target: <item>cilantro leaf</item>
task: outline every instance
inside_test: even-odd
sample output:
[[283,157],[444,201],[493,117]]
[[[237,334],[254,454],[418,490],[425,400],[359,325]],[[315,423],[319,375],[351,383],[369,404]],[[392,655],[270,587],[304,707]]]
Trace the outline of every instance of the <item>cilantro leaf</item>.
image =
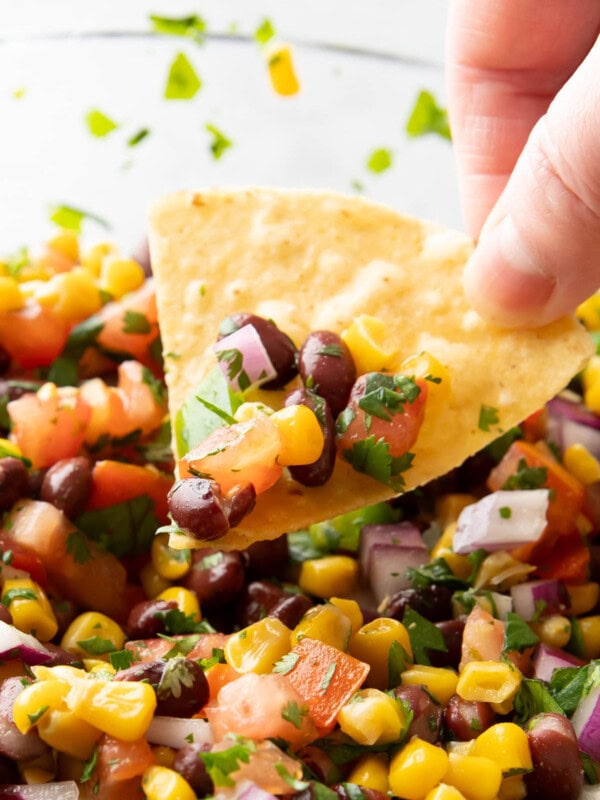
[[574,712],[581,700],[591,689],[600,684],[600,660],[595,660],[581,667],[569,667],[554,669],[549,685],[549,690],[554,698],[568,716]]
[[535,715],[542,712],[549,712],[558,713],[564,715],[564,711],[549,691],[540,680],[534,679],[523,678],[518,691],[514,699],[514,708],[517,715],[517,722],[523,723]]
[[[148,552],[158,526],[154,501],[145,494],[104,508],[84,512],[74,523],[90,539],[96,542],[101,550],[107,551],[120,558],[129,555],[140,555]],[[83,564],[89,557],[89,547],[85,558],[83,547],[86,538],[80,534],[70,534],[67,543],[67,550],[71,541],[75,560],[80,560],[78,556],[84,556]],[[73,535],[78,537],[72,540]]]
[[122,331],[127,334],[147,334],[151,332],[152,327],[146,315],[129,309],[124,312]]
[[393,688],[401,684],[401,675],[411,661],[406,651],[398,641],[393,641],[388,652],[388,683],[389,687]]
[[84,783],[91,779],[92,775],[96,769],[98,758],[98,745],[95,745],[92,751],[90,758],[84,763],[84,767],[80,779],[80,783]]
[[506,619],[506,623],[504,635],[503,652],[514,651],[516,650],[521,651],[533,646],[539,642],[539,638],[523,618],[513,612],[508,612]]
[[367,166],[368,170],[376,174],[382,173],[390,168],[393,162],[393,156],[392,151],[386,148],[379,148],[372,151],[368,157],[367,162]]
[[155,32],[168,35],[189,37],[198,44],[202,44],[205,40],[206,24],[205,20],[196,14],[178,18],[155,15],[150,15],[149,18]]
[[272,672],[284,675],[291,671],[295,666],[300,658],[299,654],[291,652],[282,657],[280,660],[276,662]]
[[80,648],[91,655],[101,655],[115,651],[115,645],[111,640],[105,639],[98,636],[94,636],[76,642]]
[[164,93],[165,99],[180,100],[188,100],[193,98],[201,88],[202,83],[194,68],[187,57],[183,52],[179,52],[175,57],[170,67]]
[[517,471],[507,479],[501,488],[504,490],[528,490],[537,489],[543,486],[547,480],[547,467],[529,467],[524,457],[520,459],[517,466]]
[[79,380],[79,365],[77,360],[64,356],[60,356],[54,360],[49,369],[46,376],[47,380],[54,383],[58,386],[76,386]]
[[43,715],[49,708],[48,704],[40,707],[37,711],[32,714],[27,714],[29,720],[32,725],[35,725]]
[[499,423],[499,416],[498,409],[493,407],[482,404],[480,407],[478,423],[478,428],[485,432],[490,432],[490,426],[495,425]]
[[220,130],[212,124],[206,122],[205,129],[213,136],[210,145],[210,150],[215,160],[219,160],[226,150],[233,146],[233,142]]
[[408,606],[405,610],[403,617],[403,623],[408,632],[412,650],[415,662],[426,665],[431,665],[427,650],[433,650],[447,652],[445,641],[441,631],[435,625]]
[[146,128],[141,128],[134,134],[128,139],[127,144],[130,147],[135,147],[150,135],[150,129]]
[[246,372],[243,368],[243,353],[239,350],[234,348],[220,350],[217,354],[217,361],[227,363],[227,378],[232,382],[236,379],[241,392],[250,387],[250,380]]
[[438,106],[437,102],[433,94],[426,90],[422,90],[417,97],[414,105],[406,124],[406,132],[411,137],[417,137],[432,133],[436,134],[446,139],[451,140],[451,136],[447,112],[446,110]]
[[123,650],[111,652],[109,658],[111,666],[117,671],[129,668],[133,661],[133,654],[130,650],[124,649]]
[[88,347],[93,346],[104,326],[104,322],[97,315],[93,315],[72,328],[68,339],[63,351],[62,356],[78,361]]
[[154,438],[137,446],[136,449],[142,456],[145,462],[160,464],[171,461],[173,457],[171,446],[171,429],[170,420],[166,419],[155,434]]
[[263,46],[269,42],[275,35],[275,29],[270,19],[265,18],[257,27],[254,33],[255,40],[259,45]]
[[88,211],[65,205],[54,205],[50,207],[50,221],[62,228],[68,229],[80,232],[83,221],[87,219],[92,221],[106,229],[110,229],[110,224],[104,219]]
[[235,744],[230,748],[216,752],[199,752],[198,757],[202,760],[207,771],[215,786],[216,787],[231,787],[236,784],[229,776],[240,768],[241,763],[249,764],[250,758],[250,754],[255,751],[256,747],[253,742],[245,741],[244,744]]
[[19,278],[18,277],[24,267],[28,265],[30,260],[28,248],[22,246],[12,255],[6,259],[6,266],[10,275],[15,278]]
[[166,390],[165,384],[150,371],[147,367],[143,366],[142,369],[142,382],[149,387],[155,401],[159,405],[165,401]]
[[436,584],[448,586],[448,588],[460,590],[469,589],[469,582],[455,576],[448,566],[447,562],[442,558],[437,558],[422,567],[416,568],[408,568],[407,575],[413,588],[424,588]]
[[212,657],[200,659],[198,662],[204,671],[209,670],[213,666],[220,663],[225,663],[224,652],[221,648],[212,648]]
[[321,694],[325,694],[330,685],[334,675],[337,667],[337,661],[332,661],[329,665],[323,678],[319,686],[319,691]]
[[206,620],[197,620],[192,613],[187,615],[179,609],[168,609],[170,610],[157,612],[155,616],[163,621],[166,634],[175,635],[198,633],[210,633],[215,631]]
[[85,114],[85,121],[89,131],[92,135],[98,138],[102,138],[108,135],[118,127],[117,123],[98,109],[92,109]]
[[351,464],[356,471],[362,472],[387,485],[396,491],[401,491],[404,485],[404,480],[401,473],[409,469],[414,458],[414,454],[408,453],[396,458],[391,457],[389,450],[389,444],[382,439],[376,440],[373,434],[365,439],[353,443],[352,448],[342,451],[343,458]]
[[37,594],[32,589],[14,587],[5,592],[2,596],[1,603],[5,606],[9,607],[14,600],[39,600]]
[[333,343],[328,345],[325,345],[320,349],[317,352],[318,355],[330,356],[332,357],[341,358],[344,352],[342,348],[339,344]]
[[302,728],[303,719],[308,715],[308,708],[306,704],[300,705],[294,701],[290,701],[281,709],[281,717],[285,720],[289,722],[298,729]]

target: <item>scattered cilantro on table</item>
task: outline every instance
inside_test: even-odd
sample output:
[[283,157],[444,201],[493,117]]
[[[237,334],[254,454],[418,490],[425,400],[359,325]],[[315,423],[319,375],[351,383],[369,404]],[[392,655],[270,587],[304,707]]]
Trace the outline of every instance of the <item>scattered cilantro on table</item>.
[[89,131],[94,137],[103,138],[119,127],[118,123],[98,109],[90,109],[85,115],[85,121]]
[[219,129],[211,123],[206,123],[205,128],[212,137],[210,144],[210,150],[214,159],[219,160],[227,149],[231,148],[233,146],[233,142]]
[[81,232],[82,223],[86,220],[92,221],[106,229],[110,229],[110,224],[103,218],[95,214],[85,210],[62,204],[64,205],[51,205],[49,219],[59,227],[75,231],[77,233]]
[[367,159],[367,169],[373,173],[379,174],[389,169],[393,163],[393,155],[391,150],[386,148],[378,148],[371,152]]
[[135,147],[150,135],[151,131],[147,128],[141,128],[128,139],[127,143],[129,147]]
[[254,35],[255,40],[259,45],[264,46],[275,37],[275,29],[271,20],[265,17],[255,30]]
[[433,94],[426,90],[422,90],[417,97],[414,105],[406,124],[406,132],[411,137],[417,137],[429,134],[436,134],[448,140],[451,140],[451,135],[447,113],[446,109],[439,106]]
[[183,17],[170,17],[155,15],[150,15],[149,19],[155,32],[168,35],[186,37],[190,38],[198,44],[203,44],[205,40],[206,28],[206,23],[204,19],[197,15],[191,15]]
[[203,85],[190,61],[183,52],[177,53],[170,66],[164,93],[165,98],[171,100],[192,100]]

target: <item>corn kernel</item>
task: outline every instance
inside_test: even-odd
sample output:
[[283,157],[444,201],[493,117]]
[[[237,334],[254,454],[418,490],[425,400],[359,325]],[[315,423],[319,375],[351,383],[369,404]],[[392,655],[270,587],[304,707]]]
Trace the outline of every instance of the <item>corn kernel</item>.
[[584,324],[588,330],[593,331],[600,329],[600,292],[596,292],[579,305],[576,310],[576,315]]
[[292,51],[289,45],[279,44],[266,50],[266,55],[270,79],[273,88],[276,93],[283,96],[288,96],[296,94],[300,88],[293,62]]
[[387,341],[389,334],[388,326],[381,320],[375,317],[367,315],[360,315],[354,319],[350,326],[341,333],[341,337],[350,350],[357,369],[357,374],[362,374],[374,371],[378,372],[391,368],[396,356],[396,351],[391,349]]
[[587,660],[596,659],[600,657],[600,615],[594,615],[592,616],[582,617],[578,620],[583,648],[583,657]]
[[499,765],[494,761],[488,758],[468,755],[464,756],[457,753],[450,753],[449,758],[449,765],[444,781],[456,788],[471,800],[494,800],[502,783],[502,774]]
[[527,788],[522,775],[515,775],[503,779],[498,795],[498,800],[524,800],[527,795]]
[[168,601],[174,601],[180,610],[187,616],[192,616],[195,621],[200,621],[201,617],[200,607],[196,594],[190,590],[180,586],[171,586],[160,593],[157,597],[157,599]]
[[435,504],[435,518],[441,526],[445,534],[450,538],[444,543],[443,547],[451,547],[455,528],[453,528],[449,534],[447,534],[448,526],[457,522],[460,513],[468,506],[477,502],[477,498],[473,495],[465,493],[456,493],[452,494],[447,494],[438,499]]
[[527,736],[524,730],[514,723],[507,722],[494,724],[475,739],[471,755],[489,758],[498,763],[503,774],[511,773],[516,770],[528,771],[532,769],[532,761]]
[[245,422],[250,421],[258,417],[271,415],[273,412],[273,408],[261,402],[243,402],[237,409],[234,414],[234,417],[237,422]]
[[176,580],[186,575],[190,568],[191,564],[191,555],[189,550],[175,550],[169,547],[168,543],[169,537],[169,533],[160,533],[154,537],[151,547],[151,560],[155,569],[160,576],[169,580]]
[[581,585],[567,584],[566,588],[569,598],[569,613],[574,616],[580,616],[592,610],[597,604],[600,597],[600,584],[596,582],[589,582]]
[[520,686],[522,676],[516,668],[507,663],[492,661],[471,661],[464,666],[457,683],[456,692],[461,698],[467,701],[501,703],[510,698],[514,697]]
[[475,589],[488,588],[499,591],[506,590],[512,586],[527,580],[527,576],[534,570],[534,566],[524,563],[514,558],[507,551],[497,551],[487,556],[482,563],[477,574],[473,585]]
[[47,308],[51,309],[54,314],[69,322],[75,322],[84,319],[98,311],[102,305],[100,293],[89,273],[81,267],[74,267],[71,271],[55,275],[42,285],[36,293],[36,301]]
[[106,242],[102,242],[94,245],[81,255],[81,266],[88,270],[92,276],[99,278],[101,273],[102,263],[107,256],[116,255],[117,250],[114,244]]
[[85,612],[74,619],[65,632],[61,642],[63,648],[81,657],[93,656],[102,660],[108,661],[110,652],[123,649],[125,638],[125,634],[118,624],[107,616],[98,612]]
[[71,711],[67,709],[54,709],[43,715],[38,724],[38,732],[41,739],[56,750],[83,760],[89,758],[95,745],[103,733],[87,722],[79,718]]
[[443,558],[452,572],[459,577],[465,579],[471,574],[473,567],[467,556],[463,555],[455,554],[452,549],[453,538],[457,527],[456,521],[449,523],[445,528],[440,538],[431,551],[431,559]]
[[117,299],[141,287],[145,280],[145,275],[143,270],[139,263],[133,259],[119,257],[109,255],[103,259],[101,265],[100,284],[103,289],[107,291]]
[[427,381],[428,393],[424,420],[437,418],[442,408],[448,401],[451,391],[450,376],[448,370],[440,361],[427,351],[422,351],[403,360],[398,371],[408,376]]
[[98,681],[82,680],[75,683],[67,696],[67,704],[76,716],[103,732],[122,741],[134,741],[145,734],[152,720],[157,702],[155,691],[150,684],[142,682],[124,681]]
[[264,674],[272,672],[275,663],[290,651],[291,631],[280,620],[270,617],[266,617],[229,636],[224,648],[224,653],[226,661],[233,669],[240,673],[254,672],[260,674]]
[[342,555],[331,555],[307,560],[302,563],[298,580],[298,584],[304,592],[322,598],[327,598],[332,594],[343,596],[350,594],[356,587],[358,576],[358,561],[353,557]]
[[311,464],[321,457],[324,444],[324,435],[316,415],[307,405],[290,405],[273,413],[270,418],[276,425],[280,435],[281,443],[276,462],[281,466],[302,465]]
[[164,766],[155,765],[147,769],[144,773],[142,781],[142,787],[147,800],[196,800],[196,794],[190,785],[180,774],[169,768]]
[[22,453],[19,447],[15,443],[8,439],[0,438],[0,448],[5,456],[9,456],[18,458],[22,457]]
[[337,720],[342,732],[349,736],[360,744],[369,746],[374,745],[387,744],[398,740],[407,729],[410,721],[402,704],[384,692],[377,689],[366,689],[357,692],[346,705],[340,709]]
[[562,648],[566,646],[571,637],[571,622],[566,616],[555,614],[543,618],[537,622],[531,624],[532,629],[538,636],[543,644],[551,647]]
[[368,788],[385,794],[389,791],[388,776],[388,761],[387,756],[383,753],[375,753],[362,756],[355,764],[348,777],[348,782],[359,786]]
[[99,659],[87,659],[83,658],[82,662],[88,674],[99,675],[107,679],[117,672],[111,664]]
[[440,668],[424,665],[417,664],[403,671],[401,678],[402,685],[411,685],[422,686],[432,695],[437,699],[440,704],[445,706],[456,692],[458,676],[452,669]]
[[463,794],[456,788],[445,783],[441,783],[436,787],[434,788],[426,795],[425,800],[467,800]]
[[16,280],[12,277],[2,276],[0,279],[0,312],[7,312],[17,310],[23,307],[25,301],[22,293]]
[[392,793],[407,800],[422,800],[445,776],[448,766],[448,756],[443,749],[414,736],[407,745],[394,756],[390,764],[389,783]]
[[354,600],[332,596],[329,600],[329,602],[340,610],[350,621],[352,634],[355,634],[363,624],[364,621],[362,612],[358,603]]
[[22,769],[22,777],[27,785],[32,785],[48,783],[55,778],[56,774],[53,770],[32,766],[27,766]]
[[35,635],[41,642],[47,642],[55,636],[58,630],[58,623],[51,605],[45,593],[39,585],[30,579],[22,578],[5,579],[2,591],[2,603],[9,608],[15,627],[24,632]]
[[59,665],[52,667],[47,667],[43,665],[36,665],[31,668],[33,673],[38,681],[49,680],[61,680],[71,684],[76,680],[81,679],[86,677],[86,673],[83,669],[67,665]]
[[77,234],[74,230],[63,229],[46,241],[46,246],[59,253],[69,260],[74,265],[79,259],[79,243]]
[[408,632],[402,623],[391,618],[379,617],[371,622],[363,625],[350,641],[349,651],[352,656],[370,665],[370,671],[365,682],[366,686],[385,689],[390,685],[389,674],[389,663],[390,649],[399,645],[406,653],[408,660],[412,660],[412,652]]
[[166,746],[159,745],[153,747],[152,750],[156,765],[171,768],[174,763],[176,752],[173,748]]
[[154,599],[164,591],[168,589],[171,585],[170,581],[165,578],[157,572],[151,561],[145,564],[140,571],[140,582],[148,599]]
[[344,651],[348,650],[348,644],[351,633],[351,624],[349,619],[336,607],[330,604],[316,605],[306,613],[292,632],[291,644],[293,648],[300,639],[306,637],[317,640]]
[[585,485],[590,485],[600,480],[600,463],[584,445],[579,443],[575,443],[566,448],[563,454],[563,463],[567,470],[579,481]]
[[65,699],[71,687],[67,682],[59,680],[49,680],[47,681],[38,681],[25,687],[14,700],[13,709],[13,720],[18,730],[24,734],[40,721],[43,715],[52,709],[57,709],[64,705]]
[[581,374],[584,391],[584,401],[586,406],[595,413],[600,413],[600,356],[594,354],[588,361]]

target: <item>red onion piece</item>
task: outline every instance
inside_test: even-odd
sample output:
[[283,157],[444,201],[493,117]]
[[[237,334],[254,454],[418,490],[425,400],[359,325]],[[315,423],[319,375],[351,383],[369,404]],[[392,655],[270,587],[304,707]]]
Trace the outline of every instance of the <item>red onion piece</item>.
[[490,552],[514,548],[524,544],[534,543],[539,539],[546,525],[546,515],[549,499],[549,491],[545,489],[506,491],[501,490],[490,494],[473,504],[466,507],[460,514],[453,540],[454,553],[465,554],[482,548]]
[[372,591],[378,604],[385,598],[410,586],[410,582],[406,574],[408,569],[422,566],[430,560],[426,547],[403,547],[392,544],[378,544],[371,547],[371,556],[368,579]]
[[582,789],[578,798],[578,800],[600,800],[600,784],[590,785],[585,784]]
[[581,666],[585,663],[580,659],[560,649],[551,647],[544,644],[539,644],[536,648],[533,659],[534,677],[541,680],[550,681],[554,670],[558,668],[577,666]]
[[40,738],[35,728],[25,734],[21,733],[17,728],[13,720],[13,710],[15,699],[24,689],[24,685],[19,677],[6,678],[0,685],[0,753],[16,761],[24,761],[36,758],[48,750],[47,746]]
[[266,791],[252,781],[243,781],[237,784],[231,800],[279,800],[276,796]]
[[565,589],[557,579],[544,579],[525,582],[511,587],[511,593],[514,611],[527,621],[531,621],[537,615],[543,614],[558,613],[566,610],[566,603],[562,600],[565,596]]
[[365,577],[369,575],[373,547],[381,545],[391,545],[400,547],[419,548],[425,548],[421,532],[414,524],[407,522],[401,523],[364,525],[361,530],[359,558],[361,573]]
[[578,739],[580,749],[596,761],[600,761],[600,685],[590,691],[588,695],[581,700],[571,720],[574,729]]
[[45,663],[53,659],[53,655],[36,638],[29,634],[22,632],[12,625],[0,620],[0,659],[10,659],[19,658],[27,664],[31,666]]
[[559,394],[547,403],[548,411],[551,417],[563,417],[577,423],[600,430],[600,417],[591,411],[578,400],[568,398],[563,394]]
[[513,612],[513,602],[511,596],[497,592],[490,592],[490,598],[495,607],[494,616],[501,620],[506,620],[508,613]]
[[221,339],[212,347],[217,356],[218,363],[230,386],[235,391],[244,391],[252,386],[258,386],[276,377],[277,372],[273,365],[257,331],[252,325],[246,325]]
[[205,719],[195,718],[189,719],[165,716],[155,716],[152,721],[146,733],[147,740],[153,744],[158,744],[178,749],[190,743],[201,745],[213,743],[213,738],[209,723]]
[[4,800],[9,798],[12,800],[78,800],[79,796],[79,790],[75,781],[61,781],[52,783],[8,785],[8,784],[0,785],[0,800]]

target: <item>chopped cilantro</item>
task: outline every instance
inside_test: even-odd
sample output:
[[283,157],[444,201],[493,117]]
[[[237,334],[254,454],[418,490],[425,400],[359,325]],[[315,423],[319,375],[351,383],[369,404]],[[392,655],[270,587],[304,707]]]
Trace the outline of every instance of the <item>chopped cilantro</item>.
[[329,665],[323,678],[319,686],[319,690],[321,694],[325,694],[331,683],[331,681],[335,673],[338,664],[334,661],[329,664]]
[[129,668],[133,661],[133,654],[130,650],[125,649],[117,651],[111,652],[109,658],[111,666],[116,670],[121,670]]
[[35,601],[39,599],[38,595],[33,590],[25,588],[16,588],[18,587],[7,590],[2,596],[1,602],[5,606],[9,607],[14,600],[31,600]]
[[227,749],[216,752],[199,752],[198,757],[203,761],[205,768],[216,787],[231,787],[235,785],[234,781],[229,776],[240,768],[241,763],[249,763],[251,752],[255,751],[256,747],[253,742],[244,740],[244,743],[238,743]]
[[497,463],[501,460],[508,450],[511,444],[522,436],[522,431],[520,427],[516,426],[510,428],[484,448],[485,452]]
[[205,40],[206,24],[205,20],[197,15],[175,18],[156,15],[150,15],[149,18],[155,32],[175,36],[185,36],[191,38],[198,44],[202,44]]
[[[197,644],[200,638],[201,633],[197,633],[180,638],[158,633],[157,637],[173,644],[172,645],[171,649],[162,656],[163,659],[167,660],[180,657],[187,657]],[[213,628],[211,632],[215,632]]]
[[441,631],[435,625],[408,606],[404,612],[403,623],[408,632],[415,663],[427,665],[431,664],[427,651],[432,650],[447,652],[445,641]]
[[77,563],[84,564],[92,558],[92,554],[87,539],[81,531],[74,531],[68,534],[66,544],[66,551],[73,556],[74,561]]
[[237,421],[235,417],[217,406],[201,396],[197,395],[196,398],[205,408],[220,417],[226,424],[231,425],[236,423]]
[[212,138],[210,144],[210,150],[215,160],[219,160],[226,150],[233,146],[233,142],[220,130],[212,124],[206,122],[205,129],[211,134]]
[[407,667],[410,662],[410,659],[406,651],[398,641],[393,641],[388,652],[388,685],[393,688],[399,685],[401,681],[401,674]]
[[284,675],[291,671],[296,665],[301,656],[298,653],[290,652],[282,657],[280,660],[276,662],[273,671],[274,673],[278,673]]
[[154,436],[154,438],[137,446],[136,449],[142,456],[145,462],[149,462],[159,464],[172,460],[171,439],[171,427],[170,422],[167,418],[163,423]]
[[197,93],[203,84],[186,55],[180,51],[175,57],[170,67],[164,93],[165,99],[182,100],[188,100],[193,98]]
[[110,229],[109,223],[104,219],[90,212],[70,206],[64,205],[54,205],[50,207],[50,221],[62,228],[68,229],[80,232],[83,221],[87,219],[92,221],[106,229]]
[[330,356],[338,358],[342,357],[344,352],[342,347],[338,344],[333,343],[333,344],[326,345],[317,351],[318,355]]
[[10,275],[15,278],[17,278],[24,267],[26,267],[29,263],[29,252],[27,248],[23,246],[18,249],[15,253],[6,259],[6,266]]
[[98,636],[94,636],[76,642],[80,648],[91,655],[100,655],[113,652],[115,649],[114,643],[110,640],[102,638]]
[[600,781],[597,764],[592,758],[585,753],[581,753],[585,778],[588,784],[595,785],[599,783]]
[[143,366],[142,369],[142,382],[149,387],[155,401],[159,405],[163,403],[165,398],[166,390],[164,383],[159,378],[155,377],[151,371],[147,367]]
[[197,620],[193,614],[187,615],[179,609],[168,609],[170,610],[157,612],[156,617],[161,619],[164,624],[165,632],[170,635],[192,634],[199,633],[210,633],[215,631],[206,620]]
[[246,372],[243,368],[243,353],[235,348],[228,349],[220,350],[217,354],[217,361],[227,363],[227,376],[230,381],[237,380],[240,391],[244,391],[250,387],[250,380]]
[[281,717],[285,720],[289,722],[298,729],[301,729],[303,720],[308,715],[308,708],[306,704],[300,706],[294,701],[290,701],[281,709]]
[[447,563],[443,558],[437,558],[422,567],[416,568],[408,568],[407,575],[412,584],[413,588],[425,588],[429,586],[437,584],[447,586],[452,589],[464,590],[469,588],[469,582],[454,575]]
[[141,128],[134,134],[128,139],[127,144],[130,147],[135,147],[150,135],[150,129],[146,128]]
[[585,656],[585,643],[583,637],[582,629],[578,619],[574,617],[571,623],[571,635],[565,649],[569,652],[578,657],[583,659]]
[[259,45],[263,46],[269,42],[275,35],[275,29],[270,19],[265,18],[257,27],[254,33],[254,38]]
[[31,725],[35,725],[43,715],[49,708],[48,704],[41,707],[36,711],[32,714],[27,714],[29,720]]
[[193,733],[189,733],[184,737],[185,741],[186,741],[191,744],[192,743],[194,742],[194,735]]
[[211,569],[221,564],[223,560],[224,556],[222,551],[218,551],[202,558],[199,565],[199,569]]
[[84,767],[80,779],[80,783],[86,782],[91,779],[93,773],[97,765],[98,757],[98,747],[99,746],[95,745],[91,754],[90,758],[84,762]]
[[372,172],[376,174],[382,173],[390,168],[393,162],[393,156],[391,150],[384,148],[379,148],[372,151],[368,157],[367,162],[367,168]]
[[18,100],[23,98],[26,94],[27,89],[26,91],[25,87],[19,87],[15,89],[14,89],[12,93],[13,98]]
[[547,467],[532,467],[528,466],[525,458],[521,458],[518,463],[517,467],[517,471],[506,480],[502,487],[503,490],[528,490],[537,489],[544,486],[547,480]]
[[549,691],[540,680],[534,679],[523,678],[518,691],[514,699],[514,708],[517,715],[517,722],[524,723],[536,714],[543,712],[550,712],[562,714],[564,715],[564,711]]
[[74,523],[85,535],[79,532],[68,535],[67,550],[73,552],[75,560],[84,563],[91,557],[85,536],[96,542],[101,550],[110,552],[119,558],[129,555],[140,555],[148,551],[158,526],[154,501],[146,495],[140,495],[131,499],[107,507],[84,512]]
[[406,124],[406,132],[411,137],[417,137],[431,133],[437,134],[446,139],[450,140],[451,136],[447,112],[446,110],[438,106],[436,99],[429,91],[423,90],[419,94]]
[[204,671],[209,670],[213,666],[220,663],[225,663],[224,652],[221,648],[212,648],[212,656],[208,658],[200,659],[198,662]]
[[360,193],[364,192],[365,188],[363,183],[360,181],[356,179],[355,179],[351,181],[351,188],[355,191]]
[[123,324],[122,329],[123,333],[130,334],[147,334],[151,332],[152,327],[146,315],[142,313],[131,310],[126,310],[122,318]]
[[80,359],[86,349],[95,344],[97,338],[104,327],[104,323],[97,315],[93,315],[72,328],[61,357],[68,357],[76,361]]
[[391,457],[389,450],[389,444],[382,439],[376,440],[373,434],[366,439],[354,442],[351,449],[347,449],[342,452],[343,458],[351,464],[355,470],[366,474],[398,491],[404,487],[404,480],[401,473],[409,469],[414,458],[414,454],[408,453],[396,458]]
[[64,356],[60,356],[53,361],[48,371],[46,377],[48,381],[54,383],[58,386],[74,386],[78,384],[79,378],[79,362],[72,358]]
[[103,138],[109,134],[118,127],[117,123],[98,109],[92,109],[85,114],[85,121],[89,131],[92,135],[98,138]]
[[511,507],[508,506],[504,506],[499,508],[499,514],[501,518],[506,519],[510,519],[512,515],[512,511]]
[[499,418],[498,409],[482,404],[480,407],[478,423],[478,428],[485,432],[490,432],[490,426],[498,424]]
[[508,612],[506,619],[506,623],[504,637],[503,652],[513,651],[515,650],[522,651],[530,647],[532,647],[540,641],[538,637],[524,619],[514,612]]

